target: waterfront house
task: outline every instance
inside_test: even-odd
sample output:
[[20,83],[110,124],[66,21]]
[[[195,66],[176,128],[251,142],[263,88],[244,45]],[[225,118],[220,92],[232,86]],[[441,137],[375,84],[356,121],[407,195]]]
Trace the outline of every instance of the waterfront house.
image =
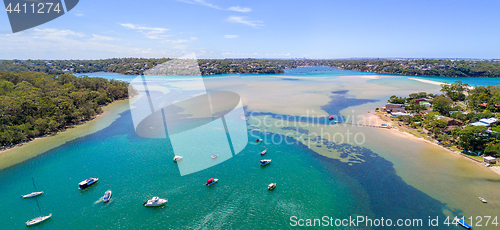
[[385,108],[387,112],[404,112],[405,110],[405,105],[403,104],[397,104],[389,103],[387,104],[386,104]]
[[401,112],[392,112],[391,115],[391,117],[408,116],[411,116],[412,114]]
[[488,164],[496,164],[497,159],[493,157],[489,156],[484,156],[486,157],[483,157],[484,162]]

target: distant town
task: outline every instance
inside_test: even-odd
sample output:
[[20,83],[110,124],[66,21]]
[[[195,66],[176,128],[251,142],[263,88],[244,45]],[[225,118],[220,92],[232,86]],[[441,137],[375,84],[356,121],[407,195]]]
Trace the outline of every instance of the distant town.
[[[470,77],[500,77],[500,59],[480,60],[437,59],[374,59],[342,60],[282,59],[198,59],[201,75],[208,75],[234,73],[249,74],[277,74],[284,73],[284,69],[289,69],[307,66],[322,66],[335,67],[340,69],[379,73],[406,75],[429,76]],[[108,72],[132,75],[139,75],[152,68],[171,59],[167,58],[156,59],[152,58],[114,58],[99,60],[6,60],[0,61],[0,72],[16,72],[29,71],[42,72],[50,74]]]

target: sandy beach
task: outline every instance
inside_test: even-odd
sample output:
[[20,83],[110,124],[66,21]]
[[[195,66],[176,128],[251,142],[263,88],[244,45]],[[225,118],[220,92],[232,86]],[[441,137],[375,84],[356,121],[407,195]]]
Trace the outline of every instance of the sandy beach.
[[393,135],[397,135],[404,138],[414,140],[412,141],[424,142],[440,148],[452,154],[460,156],[469,160],[485,168],[487,168],[496,173],[500,175],[500,166],[486,167],[483,162],[479,162],[476,160],[471,158],[464,155],[460,152],[450,148],[448,148],[438,144],[434,141],[420,137],[414,135],[403,130],[397,123],[393,121],[388,117],[386,117],[379,113],[375,113],[369,112],[366,118],[370,124],[376,123],[377,124],[383,124],[381,123],[388,124],[389,128],[385,129]]
[[408,79],[417,81],[430,84],[437,85],[439,86],[443,84],[447,84],[443,82],[439,82],[430,80],[415,78],[408,78]]

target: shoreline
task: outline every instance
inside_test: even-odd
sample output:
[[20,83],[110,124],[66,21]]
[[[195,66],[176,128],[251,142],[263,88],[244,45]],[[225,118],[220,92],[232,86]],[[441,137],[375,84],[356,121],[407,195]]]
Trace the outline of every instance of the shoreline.
[[375,117],[380,122],[388,124],[388,128],[386,128],[391,134],[396,135],[405,136],[406,138],[411,139],[415,141],[425,142],[426,143],[431,144],[445,150],[451,154],[460,156],[469,160],[475,163],[480,166],[488,169],[496,174],[500,175],[500,166],[495,166],[487,167],[481,162],[465,155],[460,152],[455,150],[438,144],[430,140],[415,135],[402,129],[396,124],[388,117],[383,116],[378,112],[370,112],[368,116]]
[[101,130],[109,126],[113,122],[121,116],[119,114],[129,109],[129,101],[133,98],[127,98],[125,99],[120,99],[101,107],[103,111],[102,113],[97,115],[91,119],[68,127],[56,133],[49,134],[35,138],[29,141],[16,144],[0,150],[0,170],[13,166],[35,157],[75,139],[86,136]]

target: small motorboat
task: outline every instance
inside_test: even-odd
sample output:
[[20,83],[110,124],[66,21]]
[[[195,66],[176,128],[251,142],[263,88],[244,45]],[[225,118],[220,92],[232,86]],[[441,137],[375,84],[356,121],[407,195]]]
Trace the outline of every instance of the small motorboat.
[[216,179],[213,178],[210,178],[208,181],[207,179],[206,186],[211,186],[218,182],[218,179],[214,178]]
[[327,119],[332,120],[335,118],[333,116],[328,116],[330,117]]
[[30,198],[38,196],[43,194],[45,192],[41,191],[39,192],[33,192],[29,194],[23,195],[22,194],[21,198]]
[[89,178],[79,183],[79,189],[81,190],[86,188],[96,183],[97,181],[98,183],[98,178]]
[[184,158],[181,156],[175,156],[173,159],[174,163],[175,162],[182,160]]
[[219,154],[215,154],[210,157],[213,159],[217,158]]
[[484,198],[480,197],[479,196],[479,200],[484,203],[488,203],[487,202]]
[[267,149],[266,149],[260,153],[261,156],[265,155],[267,153]]
[[258,139],[257,138],[256,143],[260,143],[264,140],[261,139]]
[[463,219],[458,219],[460,218],[455,217],[455,219],[454,219],[456,222],[457,223],[463,227],[467,229],[471,229],[471,226],[464,221]]
[[52,214],[47,215],[49,216],[43,216],[37,217],[26,222],[26,225],[29,226],[35,225],[43,222],[51,218]]
[[268,185],[268,190],[274,190],[276,186],[276,183],[272,183]]
[[103,202],[106,203],[110,201],[112,195],[112,191],[111,190],[107,190],[104,195],[103,198]]
[[271,163],[271,159],[265,159],[260,161],[261,166],[263,166],[267,165]]
[[154,207],[161,206],[168,202],[168,200],[167,199],[163,199],[158,197],[153,197],[152,199],[148,200],[142,204],[146,207]]

